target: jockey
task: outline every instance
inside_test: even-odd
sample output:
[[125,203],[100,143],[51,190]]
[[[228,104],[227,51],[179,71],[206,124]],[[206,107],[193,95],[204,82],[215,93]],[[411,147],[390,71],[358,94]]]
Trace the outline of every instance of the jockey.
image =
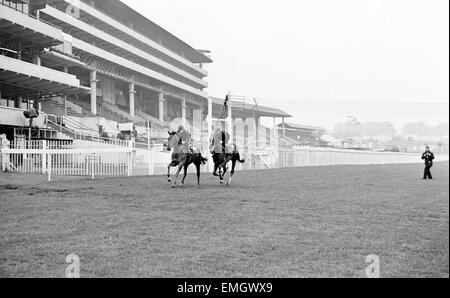
[[[186,151],[188,150],[191,153],[193,153],[193,149],[192,142],[191,134],[187,131],[185,130],[184,126],[180,125],[178,129],[177,134],[179,136],[180,140],[180,144],[182,148]],[[188,152],[183,152],[186,153]]]
[[211,151],[211,154],[218,153],[229,153],[227,145],[230,140],[230,135],[228,132],[224,131],[220,128],[216,128],[213,135],[211,139],[211,143],[210,147]]

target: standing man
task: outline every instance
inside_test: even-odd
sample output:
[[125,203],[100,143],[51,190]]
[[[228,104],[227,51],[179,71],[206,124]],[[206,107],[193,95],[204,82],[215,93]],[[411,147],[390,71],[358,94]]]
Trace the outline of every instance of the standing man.
[[423,154],[421,159],[425,161],[425,167],[423,179],[425,180],[429,179],[432,180],[433,178],[431,173],[431,169],[433,165],[434,155],[430,150],[430,146],[426,146],[426,150]]

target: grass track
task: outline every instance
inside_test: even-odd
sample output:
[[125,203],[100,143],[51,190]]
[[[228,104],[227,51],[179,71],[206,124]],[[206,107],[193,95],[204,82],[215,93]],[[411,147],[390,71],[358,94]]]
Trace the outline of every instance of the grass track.
[[66,256],[73,253],[81,257],[81,277],[364,277],[366,256],[373,253],[381,256],[381,277],[449,277],[449,163],[436,163],[433,171],[436,181],[421,181],[422,165],[343,166],[287,169],[237,173],[232,186],[219,186],[215,177],[202,175],[203,186],[192,185],[196,178],[189,176],[187,186],[171,189],[163,177],[121,178],[90,180],[84,178],[62,177],[48,185],[44,176],[0,174],[0,277],[64,277]]

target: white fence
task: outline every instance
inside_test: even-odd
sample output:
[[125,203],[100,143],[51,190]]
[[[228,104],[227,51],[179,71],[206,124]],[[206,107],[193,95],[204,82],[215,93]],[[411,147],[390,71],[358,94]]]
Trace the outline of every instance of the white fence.
[[295,167],[317,166],[340,165],[360,165],[383,164],[391,164],[414,163],[422,162],[420,157],[416,154],[412,154],[389,152],[379,152],[350,150],[344,150],[329,148],[307,148],[300,149],[293,151],[279,151],[277,159],[275,162],[274,167],[278,168]]
[[[252,153],[244,153],[240,156],[247,161],[243,164],[238,164],[237,170],[253,170],[277,168],[308,167],[317,166],[344,165],[364,165],[389,164],[422,163],[421,154],[414,154],[390,152],[359,151],[357,150],[345,150],[330,148],[304,147],[304,148],[293,150],[257,150]],[[447,154],[436,154],[436,161],[449,161],[449,155]]]
[[74,149],[72,142],[57,142],[37,141],[25,142],[25,146],[15,143],[11,144],[10,148],[3,148],[1,151],[1,170],[20,173],[47,174],[50,182],[52,175],[77,176],[89,176],[93,178],[97,176],[132,176],[133,154],[133,148],[129,147],[102,148],[88,149]]
[[[50,181],[53,176],[88,176],[94,178],[98,176],[141,176],[166,174],[168,165],[172,154],[163,148],[139,149],[129,141],[128,146],[119,146],[112,144],[102,144],[92,143],[88,144],[78,141],[19,141],[13,143],[7,148],[3,148],[0,153],[1,163],[1,170],[20,173],[47,174]],[[237,170],[253,170],[278,168],[337,165],[399,164],[404,163],[422,163],[421,157],[416,154],[395,153],[387,152],[374,152],[350,150],[343,150],[328,148],[312,148],[307,147],[292,151],[263,150],[252,153],[244,153],[240,156],[247,161],[243,164],[238,164]],[[201,169],[204,173],[212,170],[210,153],[203,153],[205,157],[209,159],[209,165]],[[448,155],[437,155],[437,161],[448,160]]]

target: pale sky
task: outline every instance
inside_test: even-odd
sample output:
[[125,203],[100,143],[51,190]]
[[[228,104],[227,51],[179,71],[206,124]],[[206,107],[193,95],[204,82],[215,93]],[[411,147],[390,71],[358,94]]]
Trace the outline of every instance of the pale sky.
[[319,125],[331,130],[335,123],[345,121],[348,115],[353,115],[362,121],[391,121],[398,129],[406,122],[424,121],[431,125],[448,121],[449,109],[449,0],[443,0],[277,0],[229,0],[225,1],[205,0],[121,0],[148,18],[197,49],[211,50],[214,63],[207,66],[209,87],[207,91],[211,96],[224,97],[228,91],[251,98],[256,98],[259,104],[283,109],[295,117],[289,121],[304,124]]

